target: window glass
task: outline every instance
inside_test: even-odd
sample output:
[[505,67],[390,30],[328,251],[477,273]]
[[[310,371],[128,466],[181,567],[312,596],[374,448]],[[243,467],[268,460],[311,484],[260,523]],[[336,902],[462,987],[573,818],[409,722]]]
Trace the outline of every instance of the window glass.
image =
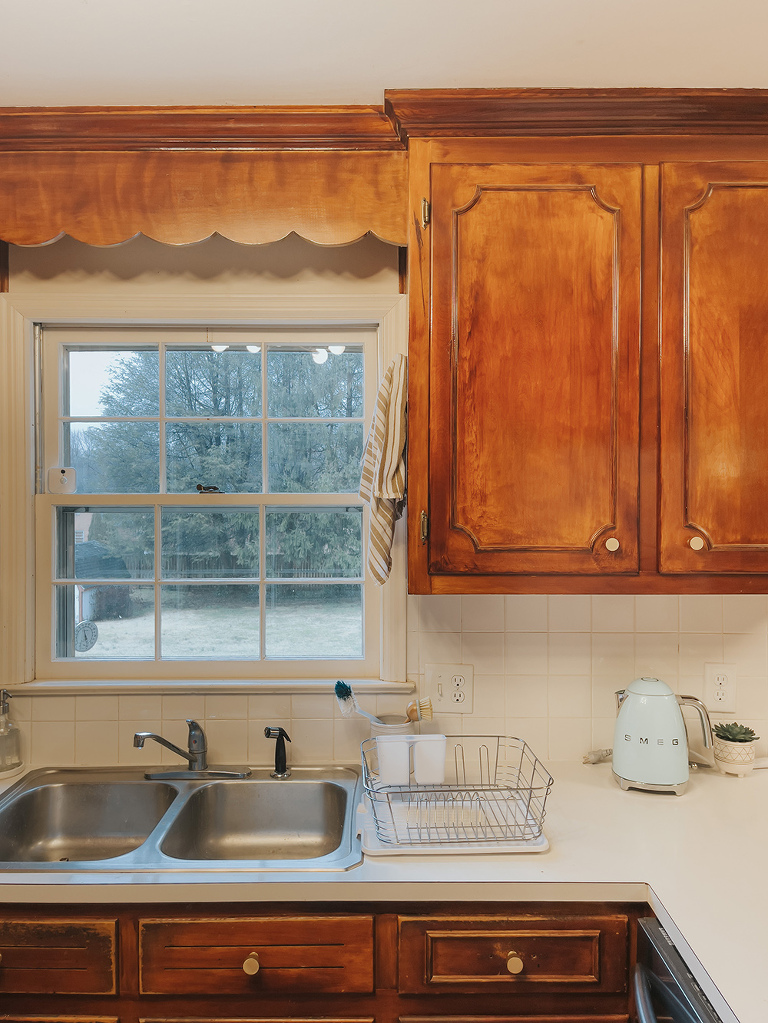
[[45,328],[43,346],[45,466],[74,466],[77,498],[45,495],[55,542],[50,553],[53,660],[153,661],[159,666],[174,661],[241,662],[241,674],[258,676],[257,662],[282,661],[364,661],[367,637],[377,630],[367,619],[378,602],[365,600],[364,507],[357,495],[365,433],[375,391],[377,331],[179,329]]

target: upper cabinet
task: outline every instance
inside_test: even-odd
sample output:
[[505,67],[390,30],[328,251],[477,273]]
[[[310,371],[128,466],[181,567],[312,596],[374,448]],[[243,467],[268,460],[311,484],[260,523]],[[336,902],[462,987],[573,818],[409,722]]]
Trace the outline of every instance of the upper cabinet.
[[702,95],[697,110],[668,94],[596,94],[503,91],[389,95],[390,108],[409,141],[410,200],[409,591],[420,593],[543,593],[768,592],[768,96]]
[[430,203],[432,264],[429,435],[429,569],[431,573],[617,573],[638,571],[638,458],[641,172],[638,166],[551,166],[458,164],[432,167]]
[[662,286],[660,521],[660,571],[698,574],[703,572],[768,573],[768,163],[667,164],[661,172]]
[[647,593],[768,592],[768,90],[389,90],[384,107],[123,108],[0,109],[0,290],[8,287],[7,242],[36,245],[66,233],[89,244],[114,244],[139,232],[178,245],[218,232],[248,245],[272,241],[292,231],[319,244],[344,244],[368,232],[401,247],[407,242],[410,308],[408,500],[409,590],[416,593],[523,592]]

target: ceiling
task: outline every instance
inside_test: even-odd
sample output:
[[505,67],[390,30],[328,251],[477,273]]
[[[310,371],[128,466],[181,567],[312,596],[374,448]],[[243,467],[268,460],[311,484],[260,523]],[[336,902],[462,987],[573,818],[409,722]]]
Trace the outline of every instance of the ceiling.
[[0,106],[231,104],[381,104],[385,88],[454,87],[768,87],[768,62],[765,57],[768,11],[765,0],[449,0],[121,0],[0,0],[3,45],[0,57]]

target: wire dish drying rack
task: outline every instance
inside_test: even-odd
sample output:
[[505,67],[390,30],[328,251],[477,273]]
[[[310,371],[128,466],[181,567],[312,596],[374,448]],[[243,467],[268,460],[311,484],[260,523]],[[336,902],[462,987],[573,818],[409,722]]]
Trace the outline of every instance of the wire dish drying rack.
[[446,736],[446,783],[438,785],[385,786],[380,781],[376,738],[362,742],[363,783],[372,817],[375,842],[364,834],[364,850],[370,852],[386,852],[386,847],[409,846],[408,852],[418,852],[420,847],[431,846],[430,851],[480,851],[478,847],[486,847],[485,851],[544,851],[548,846],[543,830],[546,802],[554,780],[524,741],[514,737],[492,736]]

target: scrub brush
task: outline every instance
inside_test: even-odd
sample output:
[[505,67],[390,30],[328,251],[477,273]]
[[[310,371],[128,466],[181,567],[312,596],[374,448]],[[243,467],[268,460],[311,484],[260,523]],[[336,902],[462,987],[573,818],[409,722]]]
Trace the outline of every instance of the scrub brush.
[[406,708],[406,720],[414,722],[421,720],[432,720],[433,716],[433,708],[430,698],[411,701]]
[[373,723],[382,724],[381,720],[374,715],[364,710],[360,707],[352,689],[347,683],[340,680],[335,683],[335,693],[342,715],[346,717],[350,717],[356,714],[363,716]]

